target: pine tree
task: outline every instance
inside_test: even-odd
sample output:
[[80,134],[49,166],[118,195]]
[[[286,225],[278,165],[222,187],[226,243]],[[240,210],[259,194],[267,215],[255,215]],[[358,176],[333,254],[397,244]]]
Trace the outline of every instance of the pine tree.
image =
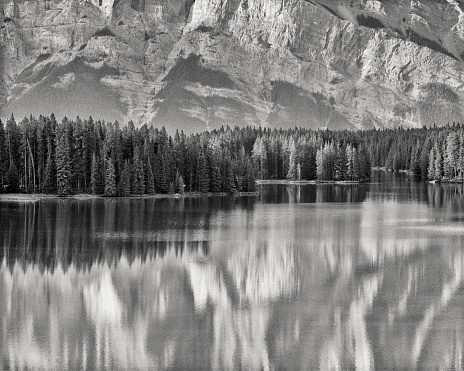
[[118,186],[118,195],[124,197],[130,196],[131,191],[130,166],[129,162],[130,161],[126,160],[122,170]]
[[105,188],[102,172],[102,166],[99,157],[94,152],[92,156],[91,177],[90,185],[91,187],[91,193],[93,194],[100,195],[104,193],[104,186]]
[[155,189],[157,193],[161,193],[164,194],[168,193],[169,189],[169,187],[167,181],[166,173],[165,164],[164,158],[161,153],[158,153],[155,158]]
[[429,163],[427,177],[430,180],[434,180],[435,178],[435,162],[436,160],[435,155],[435,151],[433,146],[430,150],[429,155]]
[[433,179],[440,180],[442,179],[443,173],[443,159],[441,147],[436,142],[434,147],[435,157],[435,167],[434,165],[435,173]]
[[44,174],[43,187],[42,187],[44,192],[47,193],[54,193],[57,191],[56,187],[57,183],[56,176],[56,166],[54,158],[52,157],[51,150],[48,154],[45,167]]
[[208,173],[208,169],[206,157],[202,151],[198,159],[198,191],[201,193],[208,193],[209,191],[210,182]]
[[106,165],[105,184],[104,195],[108,197],[112,197],[116,196],[117,192],[115,176],[115,168],[113,162],[111,158],[107,158],[106,162],[105,160]]
[[255,179],[253,167],[251,162],[252,161],[248,159],[246,164],[245,175],[246,187],[245,191],[250,192],[254,192],[256,188],[255,187]]
[[232,167],[229,161],[227,161],[226,168],[226,178],[224,186],[224,191],[227,193],[232,193],[232,194],[237,192],[237,189],[235,185],[234,177],[232,169]]
[[147,160],[146,167],[145,175],[146,193],[150,195],[156,194],[155,193],[155,183],[154,176],[151,164],[149,157]]
[[185,186],[182,175],[180,174],[177,179],[178,188],[178,192],[180,195],[184,195],[185,192],[184,191]]
[[6,192],[11,193],[15,193],[19,192],[20,188],[19,175],[18,169],[13,161],[11,161],[9,168],[6,175]]
[[172,181],[169,185],[169,186],[168,194],[172,194],[171,195],[175,193],[175,187],[173,182]]
[[56,166],[57,188],[58,195],[62,196],[71,194],[71,173],[70,158],[68,137],[66,117],[62,123],[57,129],[56,140]]
[[297,176],[296,171],[296,151],[295,147],[294,142],[292,142],[293,144],[290,148],[288,172],[286,178],[291,180],[295,180]]
[[140,156],[136,155],[133,163],[132,180],[132,193],[136,195],[140,195],[145,193],[144,170],[142,160],[138,157]]
[[8,162],[8,153],[7,148],[6,135],[2,121],[0,119],[0,193],[4,192],[7,180]]
[[210,175],[210,185],[209,187],[211,192],[216,193],[222,192],[221,191],[221,179],[220,172],[218,167],[213,165],[211,168]]
[[326,169],[325,168],[325,164],[324,153],[322,148],[317,149],[316,158],[316,175],[318,180],[324,180],[325,178]]

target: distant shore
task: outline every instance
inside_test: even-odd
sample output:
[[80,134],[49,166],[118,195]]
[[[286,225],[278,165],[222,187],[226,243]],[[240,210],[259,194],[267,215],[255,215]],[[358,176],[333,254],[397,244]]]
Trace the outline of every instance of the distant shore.
[[287,180],[281,179],[283,180],[274,179],[276,180],[257,180],[256,183],[259,184],[271,184],[294,185],[306,185],[313,184],[311,185],[324,184],[359,184],[368,181],[369,179],[358,180],[354,181],[344,180],[339,181],[335,180]]
[[173,199],[188,198],[215,197],[236,196],[255,196],[259,195],[259,192],[237,192],[232,194],[224,193],[209,193],[203,194],[195,192],[186,192],[182,195],[178,193],[174,194],[133,195],[125,197],[106,197],[102,195],[84,194],[83,193],[79,194],[60,196],[55,194],[33,193],[30,194],[24,193],[0,194],[0,202],[16,201],[19,202],[33,202],[41,200],[53,199],[72,200],[82,200],[105,199],[165,199],[169,198]]

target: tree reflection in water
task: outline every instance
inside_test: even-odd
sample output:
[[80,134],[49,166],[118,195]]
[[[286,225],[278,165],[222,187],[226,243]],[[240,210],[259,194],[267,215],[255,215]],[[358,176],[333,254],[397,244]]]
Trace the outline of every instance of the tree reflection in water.
[[325,188],[314,194],[313,204],[306,188],[278,188],[287,202],[274,202],[273,196],[265,191],[259,199],[105,200],[81,201],[48,201],[0,204],[0,296],[0,328],[2,368],[162,369],[191,367],[221,369],[295,369],[462,368],[464,323],[462,283],[464,258],[460,193],[451,188],[400,183],[401,191],[393,191],[388,183],[384,186],[373,184],[365,190],[350,191]]

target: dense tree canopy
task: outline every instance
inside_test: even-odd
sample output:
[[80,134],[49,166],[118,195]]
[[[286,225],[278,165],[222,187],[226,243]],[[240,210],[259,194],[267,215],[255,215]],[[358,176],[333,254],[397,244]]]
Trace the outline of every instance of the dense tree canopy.
[[65,195],[75,193],[91,193],[109,196],[120,196],[174,192],[229,193],[255,190],[255,179],[278,179],[336,181],[357,181],[369,177],[372,166],[382,166],[392,170],[408,170],[424,179],[462,181],[464,177],[464,128],[457,124],[437,128],[376,130],[364,131],[340,131],[297,129],[282,130],[253,127],[227,127],[212,131],[189,135],[176,131],[174,137],[169,136],[165,129],[143,126],[137,129],[131,121],[121,128],[118,122],[112,123],[77,118],[73,121],[65,118],[59,124],[53,115],[25,118],[18,123],[12,115],[5,124],[0,121],[0,192],[41,192]]

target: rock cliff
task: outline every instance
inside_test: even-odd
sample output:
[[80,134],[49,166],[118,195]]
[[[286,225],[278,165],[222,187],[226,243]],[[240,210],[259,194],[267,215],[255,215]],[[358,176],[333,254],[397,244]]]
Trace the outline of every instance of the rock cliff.
[[131,118],[137,125],[145,123],[193,131],[215,128],[224,124],[261,125],[275,127],[325,127],[341,129],[431,125],[463,120],[464,76],[464,0],[138,0],[2,0],[0,16],[0,98],[1,116],[55,113],[57,117],[68,116],[94,117],[125,122]]

